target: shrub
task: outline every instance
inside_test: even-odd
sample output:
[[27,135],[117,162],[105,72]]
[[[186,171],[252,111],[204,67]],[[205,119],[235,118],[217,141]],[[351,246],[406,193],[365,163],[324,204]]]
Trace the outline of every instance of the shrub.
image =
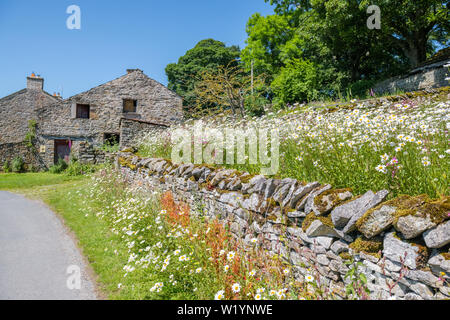
[[317,71],[315,65],[307,60],[296,60],[281,70],[280,74],[276,77],[272,83],[272,88],[278,104],[284,105],[293,103],[309,101],[318,98]]
[[82,175],[95,172],[95,167],[91,165],[86,164],[82,164],[78,161],[76,160],[72,160],[74,161],[71,161],[65,172],[68,176],[75,176]]
[[265,113],[264,106],[268,104],[268,100],[265,98],[260,96],[254,95],[249,95],[245,100],[245,108],[248,114],[252,116],[261,116]]
[[57,174],[61,173],[67,169],[68,165],[64,160],[60,158],[57,163],[58,164],[52,165],[49,169],[49,171],[52,173]]
[[39,171],[39,167],[32,164],[30,164],[27,166],[27,170],[30,172],[31,172],[35,173]]
[[119,144],[118,142],[114,140],[115,141],[107,141],[102,145],[101,150],[111,153],[118,152],[119,150]]
[[370,94],[370,89],[373,88],[376,83],[376,81],[372,80],[360,80],[351,84],[349,89],[355,97],[364,98],[368,97]]
[[4,172],[7,173],[11,172],[12,169],[8,160],[6,160],[3,165],[3,167],[2,167]]
[[36,120],[33,119],[28,121],[28,129],[29,129],[24,139],[27,147],[32,149],[33,147],[34,149],[34,145],[33,143],[36,138],[36,127],[37,125]]
[[16,156],[13,160],[11,165],[12,167],[12,171],[16,173],[24,172],[25,170],[25,165],[24,161],[20,156]]

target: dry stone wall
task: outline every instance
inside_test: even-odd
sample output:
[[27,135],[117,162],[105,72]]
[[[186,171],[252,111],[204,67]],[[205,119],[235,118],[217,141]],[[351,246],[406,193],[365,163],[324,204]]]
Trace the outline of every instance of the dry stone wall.
[[153,190],[172,191],[176,200],[188,203],[195,212],[216,218],[229,225],[234,235],[247,243],[256,236],[270,253],[279,255],[292,264],[296,276],[302,279],[309,267],[314,267],[321,274],[321,282],[334,291],[338,296],[345,297],[345,285],[350,281],[344,277],[349,268],[344,262],[352,258],[363,263],[359,270],[367,276],[371,299],[388,299],[392,296],[398,299],[418,300],[425,299],[449,299],[450,295],[448,284],[450,273],[450,259],[449,246],[450,240],[449,197],[433,201],[425,196],[413,197],[404,196],[387,201],[389,194],[384,190],[376,192],[369,191],[361,196],[354,196],[349,189],[334,189],[329,185],[322,185],[316,182],[305,183],[292,179],[271,179],[260,175],[255,176],[228,169],[215,169],[209,166],[188,164],[176,165],[165,159],[141,158],[125,150],[117,155],[116,164],[131,183]]
[[378,94],[387,93],[394,93],[398,90],[409,92],[413,91],[443,87],[448,86],[450,83],[446,78],[448,73],[448,69],[443,67],[447,62],[446,60],[419,68],[412,71],[406,75],[388,79],[377,84],[374,88],[374,92]]

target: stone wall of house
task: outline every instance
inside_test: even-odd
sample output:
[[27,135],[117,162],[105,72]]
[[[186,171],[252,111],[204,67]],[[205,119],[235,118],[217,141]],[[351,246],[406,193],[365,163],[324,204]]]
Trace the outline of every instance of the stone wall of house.
[[409,92],[410,91],[415,91],[425,89],[429,89],[442,87],[450,85],[449,81],[445,80],[449,75],[448,69],[443,67],[447,62],[446,60],[419,68],[412,71],[408,75],[388,79],[377,84],[374,88],[374,92],[378,94],[387,93],[394,93],[398,90]]
[[131,183],[151,190],[172,191],[176,200],[186,202],[200,214],[215,217],[228,224],[234,235],[247,244],[254,236],[270,252],[281,256],[292,265],[296,277],[302,280],[309,266],[316,269],[320,275],[322,282],[340,297],[345,297],[345,285],[350,281],[344,277],[349,269],[345,262],[352,257],[364,264],[358,269],[367,276],[371,299],[387,299],[393,296],[398,299],[450,299],[449,279],[450,275],[450,222],[448,214],[449,197],[439,200],[431,200],[424,197],[401,197],[387,201],[388,191],[369,192],[357,198],[347,189],[334,189],[330,186],[317,183],[303,183],[293,179],[272,179],[224,169],[214,169],[208,166],[196,166],[192,164],[174,165],[169,160],[142,158],[127,152],[118,153],[116,164]]
[[57,98],[51,96],[41,90],[33,89],[24,89],[1,99],[0,100],[0,144],[9,143],[15,143],[23,141],[28,130],[28,124],[29,120],[37,120],[38,116],[36,111],[36,107],[41,107],[56,102]]
[[[121,77],[55,104],[39,109],[39,134],[45,137],[66,137],[83,138],[98,145],[103,144],[104,134],[120,134],[120,122],[123,117],[145,121],[154,121],[158,123],[171,124],[183,119],[182,100],[179,96],[156,81],[148,77],[141,70],[132,70],[127,74]],[[90,115],[89,119],[76,118],[76,104],[90,104]],[[124,113],[123,106],[123,99],[130,99],[137,100],[136,113]]]
[[12,143],[0,144],[0,171],[7,160],[10,165],[14,158],[18,156],[22,158],[27,167],[28,170],[36,170],[45,169],[45,164],[37,151],[32,151],[28,148],[24,142],[20,142],[16,143]]
[[157,131],[162,131],[167,130],[168,126],[161,124],[156,123],[130,119],[122,118],[120,125],[120,148],[135,146],[137,141],[143,136],[149,133]]

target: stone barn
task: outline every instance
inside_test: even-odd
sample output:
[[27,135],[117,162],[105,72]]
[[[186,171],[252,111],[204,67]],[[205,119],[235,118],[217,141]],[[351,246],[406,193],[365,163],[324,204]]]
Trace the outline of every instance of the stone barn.
[[[183,119],[182,98],[161,84],[145,75],[141,69],[128,69],[126,75],[64,100],[58,96],[53,96],[44,91],[44,78],[33,76],[27,78],[27,88],[15,93],[0,100],[0,166],[5,161],[10,160],[18,154],[22,156],[26,162],[43,169],[50,167],[61,158],[67,161],[71,155],[83,162],[96,163],[104,161],[104,155],[99,148],[107,142],[129,145],[143,132],[153,128],[163,129]],[[26,134],[31,130],[35,131],[33,148],[26,147],[24,142]],[[34,129],[30,129],[30,119],[35,125]]]

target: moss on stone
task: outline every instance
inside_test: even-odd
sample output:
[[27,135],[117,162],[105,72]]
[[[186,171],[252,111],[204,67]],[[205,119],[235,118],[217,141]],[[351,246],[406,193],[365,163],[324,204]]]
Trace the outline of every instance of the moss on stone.
[[339,256],[344,260],[351,260],[352,258],[352,256],[347,252],[343,252],[339,253]]
[[418,268],[422,269],[427,266],[427,262],[430,254],[429,250],[425,245],[413,242],[409,242],[411,245],[418,248],[418,256],[416,259],[416,264]]
[[134,153],[134,150],[131,148],[126,148],[120,152],[124,153]]
[[426,195],[418,196],[425,202],[419,206],[407,208],[405,204],[403,204],[399,207],[395,213],[394,225],[396,225],[400,217],[412,215],[423,218],[428,218],[437,225],[448,219],[448,212],[450,209],[450,196],[444,197],[438,200],[430,200]]
[[[374,211],[378,210],[384,206],[396,207],[396,212],[393,214],[396,216],[399,214],[405,214],[410,213],[404,210],[412,210],[420,206],[425,202],[430,200],[427,195],[421,195],[413,197],[406,195],[402,195],[398,197],[388,201],[384,202],[373,208],[367,211],[356,223],[356,227],[360,230],[362,225],[367,221]],[[395,221],[399,219],[397,219],[397,217]]]
[[134,171],[136,170],[137,166],[132,164],[131,161],[124,157],[119,157],[118,160],[119,164],[124,167],[127,167]]
[[318,216],[313,212],[312,212],[306,216],[302,223],[302,229],[305,233],[308,229],[314,220],[320,220],[323,224],[328,226],[332,228],[334,228],[334,226],[330,216]]
[[276,201],[271,197],[270,197],[266,199],[267,202],[270,207],[275,207],[280,206],[278,202]]
[[349,246],[355,253],[361,252],[380,258],[381,256],[380,252],[383,248],[383,242],[379,239],[366,239],[362,237],[358,237],[354,242],[349,245]]
[[223,194],[235,192],[235,191],[226,190],[217,188],[215,188],[215,192],[216,190],[219,194]]
[[257,175],[252,174],[248,174],[250,175],[247,175],[243,177],[242,176],[240,177],[241,183],[248,183],[251,179],[255,177]]
[[291,208],[288,206],[287,206],[283,208],[283,213],[286,214],[291,213],[296,211],[296,210]]
[[441,254],[444,258],[446,260],[450,260],[450,253],[441,253]]

